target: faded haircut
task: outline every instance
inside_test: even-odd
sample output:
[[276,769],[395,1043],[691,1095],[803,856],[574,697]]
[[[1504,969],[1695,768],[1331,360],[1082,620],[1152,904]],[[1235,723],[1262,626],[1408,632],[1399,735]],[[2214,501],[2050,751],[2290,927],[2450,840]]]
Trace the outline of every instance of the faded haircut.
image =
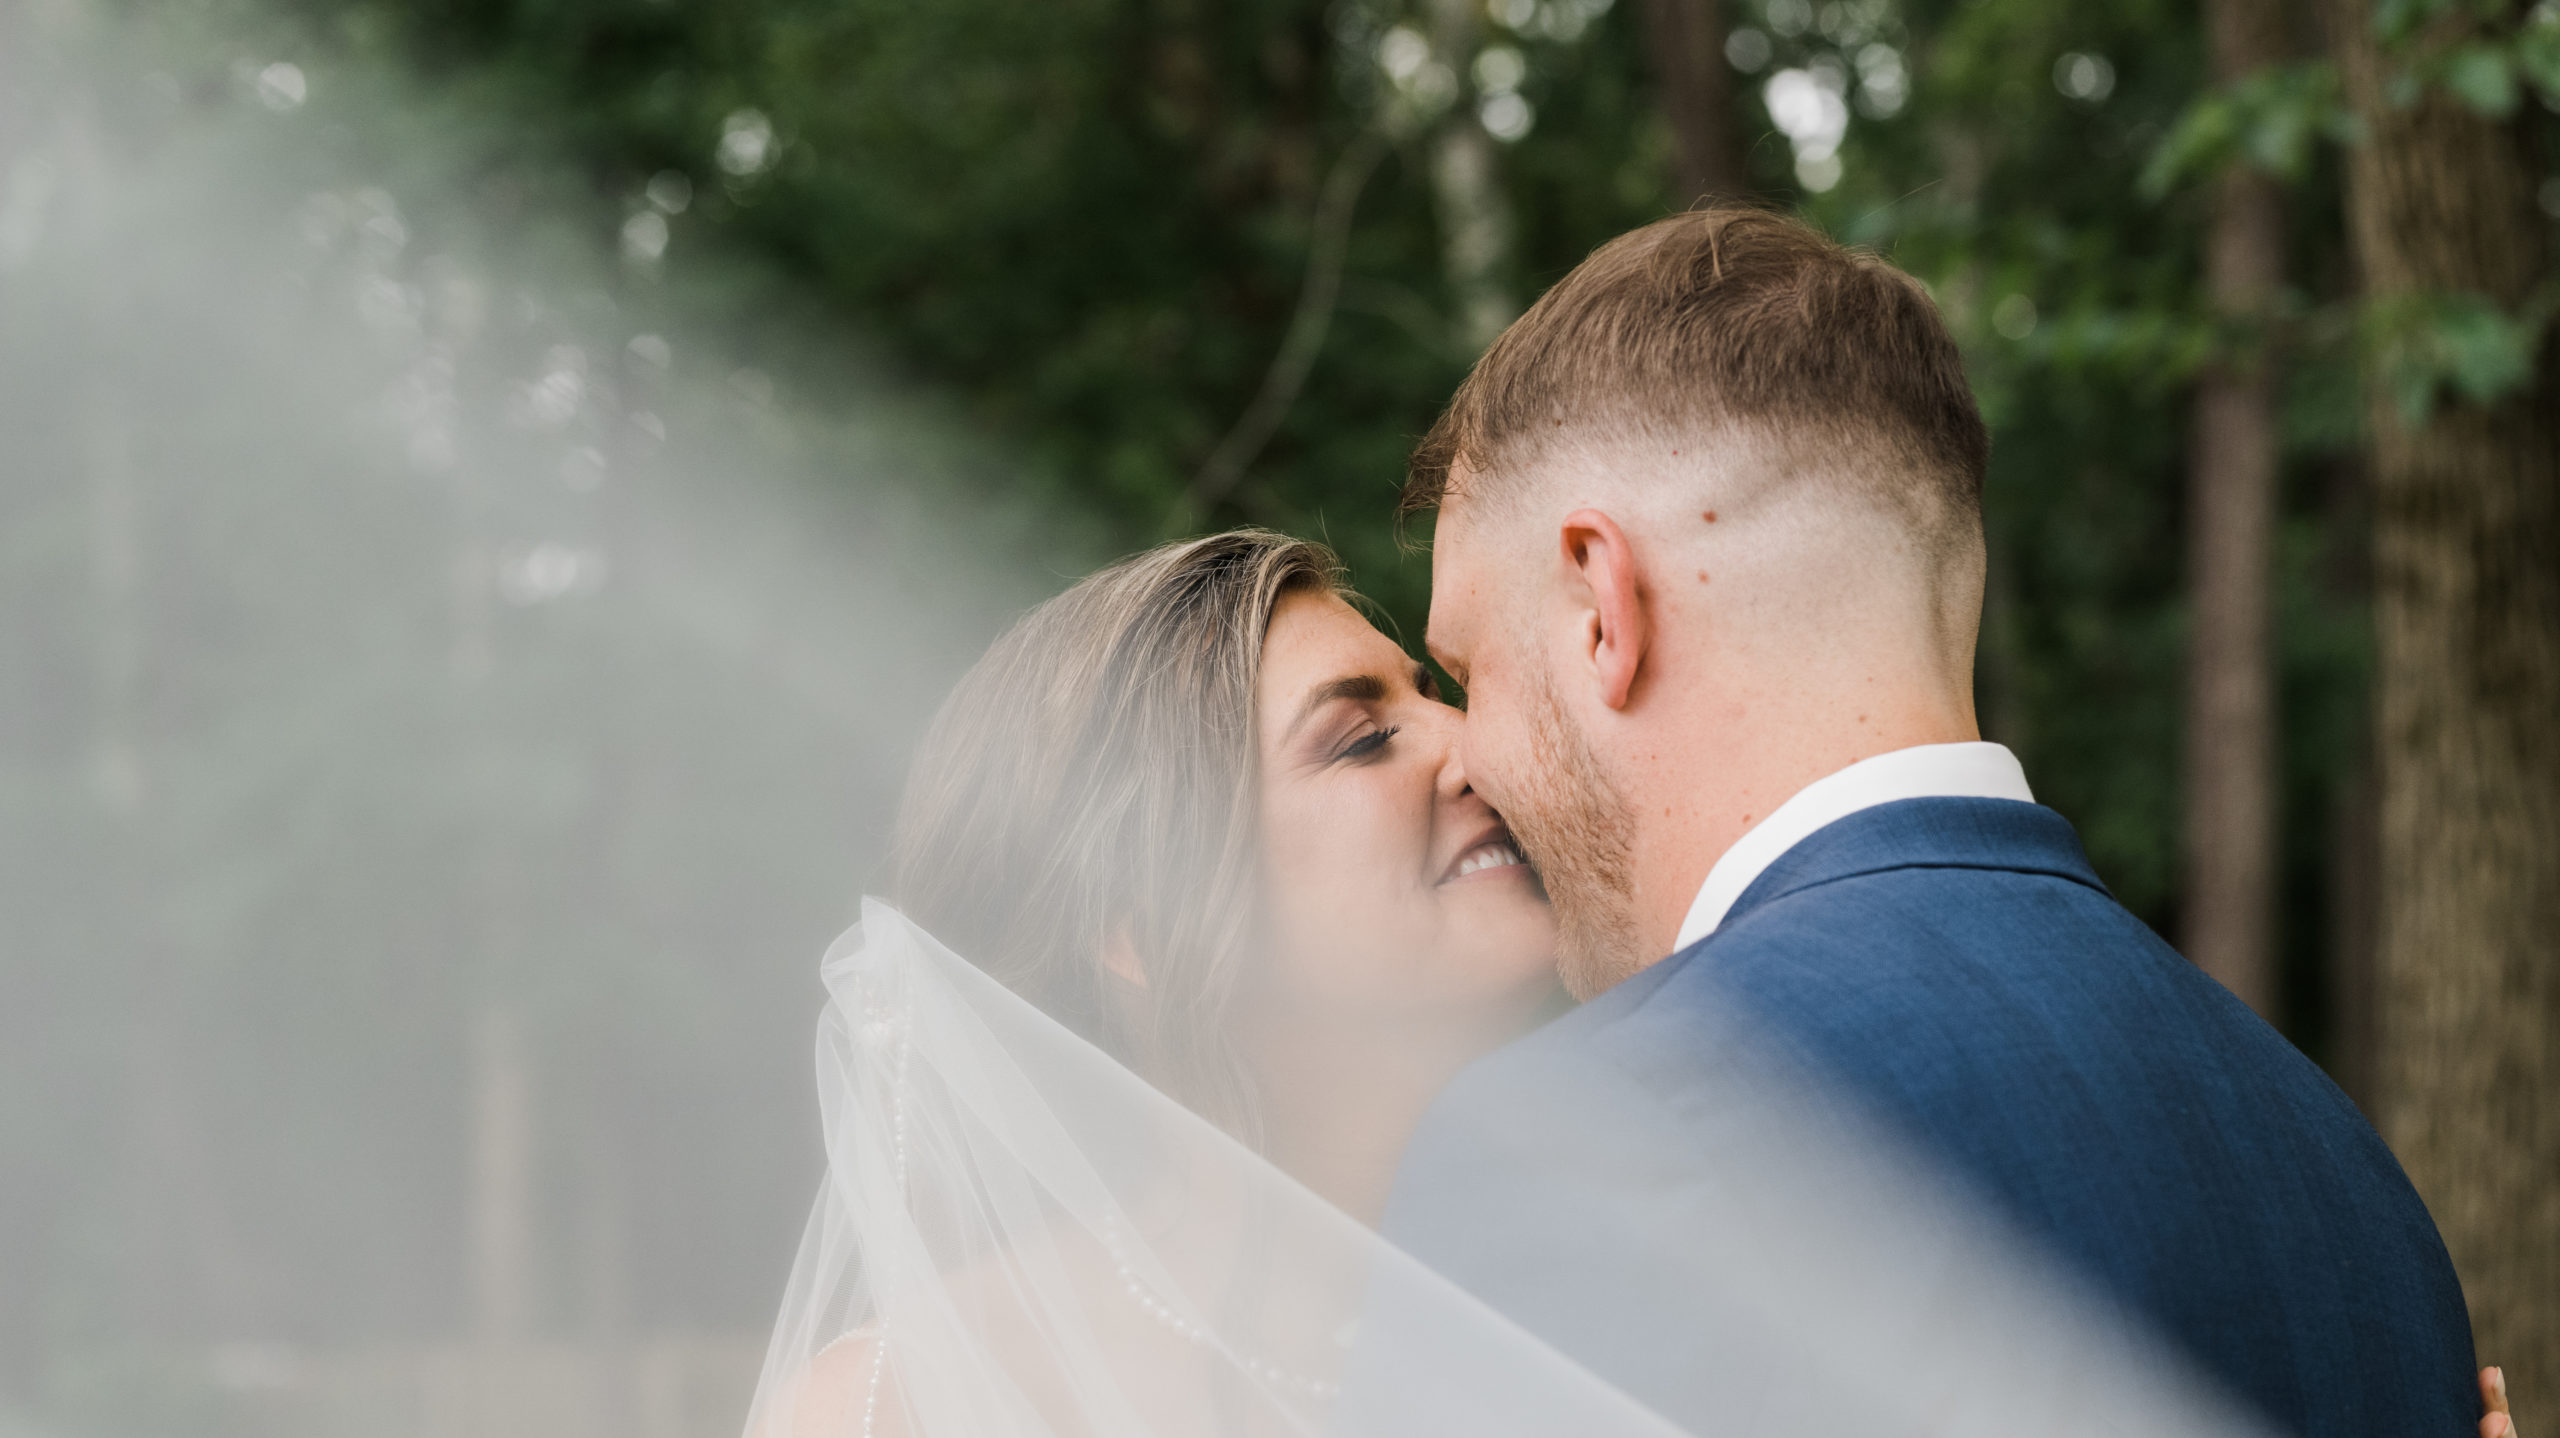
[[1977,553],[1988,434],[1963,373],[1960,353],[1923,285],[1873,253],[1840,245],[1800,221],[1756,208],[1712,205],[1657,221],[1599,247],[1489,347],[1413,455],[1397,513],[1402,519],[1439,507],[1460,464],[1470,502],[1516,493],[1522,476],[1566,446],[1734,436],[1777,458],[1786,483],[1825,482],[1905,518],[1930,554]]

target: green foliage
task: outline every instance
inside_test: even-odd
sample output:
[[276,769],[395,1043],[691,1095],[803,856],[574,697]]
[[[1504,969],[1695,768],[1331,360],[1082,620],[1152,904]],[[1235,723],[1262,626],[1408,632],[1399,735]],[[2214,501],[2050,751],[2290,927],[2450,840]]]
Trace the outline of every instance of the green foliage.
[[2518,67],[2539,89],[2547,102],[2560,101],[2560,7],[2536,6],[2516,43],[2515,54]]
[[[294,57],[315,75],[408,76],[423,93],[314,94],[295,132],[386,189],[462,198],[404,215],[417,245],[471,265],[622,253],[573,275],[579,313],[524,318],[473,363],[490,393],[560,344],[580,348],[676,433],[757,435],[695,454],[755,453],[808,482],[807,534],[732,533],[728,486],[672,461],[636,464],[629,492],[680,517],[653,535],[668,575],[708,543],[975,611],[967,634],[891,671],[851,674],[837,629],[864,606],[706,618],[699,594],[606,622],[528,607],[498,633],[498,679],[465,700],[443,678],[453,579],[408,541],[457,523],[412,477],[345,461],[319,495],[208,483],[171,499],[158,561],[238,580],[189,624],[295,638],[297,664],[213,666],[174,642],[152,683],[163,783],[144,837],[100,807],[77,697],[26,723],[45,740],[0,768],[13,898],[113,870],[156,897],[24,941],[46,1018],[9,1027],[0,1129],[52,1154],[118,1109],[94,1055],[122,1051],[125,988],[227,1025],[224,1049],[196,1058],[207,1107],[268,1120],[237,1165],[359,1174],[358,1208],[440,1181],[408,1129],[457,1122],[463,1015],[501,993],[562,1043],[558,1067],[612,1076],[617,1042],[709,1093],[725,1082],[804,1097],[807,940],[836,918],[878,836],[844,832],[895,792],[894,763],[857,764],[850,729],[921,708],[1004,610],[1181,524],[1265,523],[1332,540],[1408,643],[1419,637],[1428,574],[1386,524],[1405,454],[1468,366],[1431,170],[1434,124],[1479,102],[1465,55],[1432,91],[1388,75],[1390,37],[1430,29],[1422,0],[125,0],[164,27],[179,93],[221,96],[236,64]],[[2316,1051],[2335,882],[2328,858],[2366,746],[2361,366],[2370,360],[2407,419],[2512,395],[2548,342],[2551,301],[2509,311],[2461,294],[2360,310],[2339,207],[2343,151],[2359,140],[2330,65],[2307,59],[2213,87],[2195,0],[1730,0],[1739,116],[1764,193],[1926,281],[1960,339],[1996,444],[1986,494],[1991,557],[1978,695],[1988,734],[2021,750],[2041,797],[2072,817],[2116,894],[2156,926],[2176,931],[2190,392],[2213,365],[2273,361],[2282,380],[2283,478],[2273,614],[2283,706],[2284,935],[2296,1036]],[[1529,129],[1495,151],[1513,239],[1497,278],[1523,303],[1601,242],[1679,203],[1636,0],[1488,0],[1479,45],[1516,52]],[[2560,91],[2560,3],[2379,0],[2410,101],[2437,85],[2476,111],[2544,127]],[[1307,284],[1320,191],[1354,144],[1384,133],[1390,150],[1356,196],[1335,307],[1306,381],[1232,494],[1195,515],[1184,492],[1265,381]],[[88,658],[54,652],[48,608],[89,586],[90,501],[69,490],[9,505],[0,636],[30,692],[85,694]],[[445,1303],[442,1236],[352,1225],[309,1191],[270,1197],[250,1227],[279,1253],[361,1254],[358,1308],[312,1321],[382,1332]],[[2285,180],[2287,290],[2269,322],[2235,327],[2203,302],[2201,250],[2216,176],[2236,164]],[[712,1309],[748,1324],[770,1303],[755,1258],[644,1205],[640,1237],[736,1278]],[[669,1168],[740,1171],[799,1141],[650,1113]],[[82,1197],[109,1179],[65,1166],[46,1189],[72,1217],[24,1242],[106,1271],[122,1230]],[[564,875],[565,901],[502,942],[454,939],[455,914],[488,911],[490,874]],[[234,415],[158,416],[204,474],[284,473]],[[1798,149],[1764,98],[1782,73],[1839,101],[1836,168]],[[797,895],[750,925],[690,933],[668,876],[711,895]],[[519,466],[552,509],[479,515],[530,533],[581,532],[548,453]],[[947,563],[884,514],[966,515],[972,563]],[[0,290],[13,323],[80,330],[64,300],[30,283]],[[370,144],[373,102],[435,116],[437,145]],[[625,348],[641,330],[729,342],[650,371]],[[338,1075],[343,1091],[238,1079],[299,1043],[288,1072]],[[77,408],[48,372],[8,397],[33,417]],[[108,1325],[50,1290],[28,1306],[71,1332]],[[81,473],[82,458],[20,445],[23,474]],[[391,936],[350,957],[313,940],[363,925]],[[889,393],[897,425],[826,410]],[[88,335],[139,366],[154,336]],[[645,572],[647,546],[617,551],[617,587]],[[396,1034],[358,1055],[313,1034]],[[286,215],[313,197],[297,190],[243,199]],[[255,825],[282,837],[252,854],[225,843]],[[946,593],[990,566],[1012,589]],[[789,756],[843,755],[818,781]]]
[[[303,0],[334,43],[409,54],[584,157],[603,190],[636,208],[651,176],[680,171],[697,198],[669,223],[666,269],[750,257],[774,268],[776,299],[864,334],[904,378],[939,393],[1028,463],[1022,485],[1100,516],[1103,553],[1160,537],[1194,472],[1259,388],[1305,281],[1318,188],[1356,135],[1403,112],[1380,60],[1391,30],[1429,24],[1400,0],[1259,0],[1216,8],[1167,0],[1082,0],[1024,10],[992,0],[762,0],[695,8],[496,0]],[[1880,247],[1930,283],[1967,347],[1996,440],[1990,498],[1996,602],[1983,662],[1986,716],[2083,830],[2124,898],[2165,927],[2174,924],[2185,394],[2192,375],[2218,359],[2283,346],[2295,373],[2352,377],[2347,265],[2336,214],[2336,146],[2355,141],[2331,66],[2303,60],[2218,90],[2207,83],[2198,17],[2186,0],[2069,8],[2031,0],[1735,0],[1727,18],[1762,50],[1737,78],[1755,173],[1843,237]],[[1418,633],[1425,571],[1394,548],[1383,520],[1405,451],[1465,369],[1429,177],[1429,129],[1405,117],[1392,153],[1359,195],[1333,321],[1304,388],[1231,498],[1196,522],[1264,521],[1330,538],[1409,638]],[[1600,241],[1670,206],[1669,148],[1634,12],[1548,4],[1488,6],[1483,40],[1521,53],[1534,129],[1498,152],[1516,240],[1505,273],[1522,300]],[[2199,180],[2237,162],[2285,177],[2293,200],[2295,289],[2272,332],[2231,333],[2198,300]],[[2356,644],[2284,629],[2290,686],[2314,707],[2288,718],[2302,813],[2354,764]],[[2353,548],[2354,513],[2323,480],[2357,436],[2352,378],[2291,388],[2288,520],[2314,548]],[[1814,190],[1760,101],[1762,85],[1786,69],[1814,76],[1848,102],[1837,184]],[[774,160],[744,175],[720,168],[724,128],[745,111],[771,126]],[[2353,610],[2332,565],[2293,569],[2281,614]],[[2458,328],[2438,370],[2457,391],[2491,373],[2476,333]],[[2377,22],[2409,35],[2470,0],[2389,0]],[[2514,73],[2540,74],[2547,18],[2539,13],[2514,46]],[[2315,893],[2323,838],[2314,826],[2288,848]]]
[[2477,294],[2403,296],[2372,304],[2366,311],[2366,339],[2380,377],[2408,427],[2423,427],[2446,392],[2471,404],[2492,404],[2524,388],[2534,376],[2536,355],[2552,312],[2549,291],[2519,314]]
[[[1279,0],[1212,6],[1097,0],[1025,7],[1000,0],[860,0],[681,7],[303,0],[329,43],[415,56],[446,83],[485,87],[492,102],[567,146],[636,211],[653,175],[679,176],[692,202],[667,217],[666,267],[754,261],[783,279],[774,303],[820,314],[873,342],[905,378],[948,395],[1025,463],[1030,485],[1098,509],[1122,547],[1159,537],[1183,515],[1190,480],[1263,383],[1304,281],[1319,187],[1357,133],[1387,118],[1374,47],[1406,14],[1396,5]],[[1359,199],[1336,312],[1309,382],[1242,483],[1207,523],[1255,520],[1330,534],[1394,609],[1418,617],[1421,576],[1373,522],[1390,501],[1404,451],[1463,372],[1427,182],[1429,135],[1410,127]],[[1655,127],[1631,38],[1617,22],[1577,29],[1542,16],[1522,31],[1488,33],[1525,53],[1535,129],[1507,152],[1520,240],[1507,271],[1515,294],[1667,203],[1658,166],[1591,167],[1586,157]],[[722,167],[731,126],[769,130],[771,157],[738,173]]]
[[[2362,125],[2343,100],[2334,66],[2327,61],[2303,61],[2260,70],[2235,84],[2199,96],[2153,153],[2139,180],[2140,193],[2154,200],[2236,163],[2250,164],[2297,185],[2310,175],[2320,140],[2348,147],[2362,142]],[[2550,307],[2547,296],[2513,313],[2478,295],[2404,297],[2363,309],[2357,318],[2365,350],[2406,424],[2423,425],[2445,392],[2472,403],[2491,403],[2528,383]],[[2560,109],[2560,4],[2538,4],[2515,21],[2512,5],[2454,0],[2381,0],[2374,13],[2377,30],[2405,63],[2390,79],[2394,104],[2414,104],[2432,83],[2478,114],[2501,121],[2515,118],[2529,82]],[[2464,27],[2490,36],[2451,43],[2430,43],[2430,27]]]
[[2178,186],[2244,161],[2286,180],[2299,181],[2307,175],[2318,140],[2346,143],[2355,139],[2359,127],[2342,100],[2334,66],[2325,61],[2306,61],[2262,69],[2229,87],[2206,94],[2193,103],[2149,159],[2138,182],[2141,194],[2158,200]]
[[2441,72],[2443,84],[2456,98],[2483,115],[2503,119],[2513,115],[2520,98],[2515,58],[2506,47],[2487,43],[2475,43],[2456,48],[2443,58]]
[[2502,7],[2494,0],[2375,0],[2372,9],[2375,32],[2386,44],[2403,43],[2438,18],[2467,9],[2490,12]]
[[2380,0],[2375,11],[2376,33],[2402,66],[2388,81],[2391,101],[2404,106],[2416,103],[2429,86],[2439,86],[2474,112],[2500,121],[2514,117],[2529,85],[2537,89],[2547,105],[2560,110],[2560,5],[2537,3],[2528,8],[2505,0]]

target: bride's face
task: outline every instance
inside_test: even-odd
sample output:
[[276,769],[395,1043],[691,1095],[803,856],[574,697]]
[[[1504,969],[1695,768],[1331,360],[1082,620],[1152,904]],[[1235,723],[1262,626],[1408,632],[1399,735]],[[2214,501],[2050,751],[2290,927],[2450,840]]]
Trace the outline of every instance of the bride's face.
[[1553,989],[1556,930],[1552,911],[1498,815],[1469,785],[1458,754],[1462,712],[1440,701],[1428,673],[1338,597],[1301,592],[1283,598],[1266,633],[1257,698],[1266,897],[1273,941],[1263,998],[1286,997],[1340,1018],[1478,1014],[1493,1022],[1520,1022]]

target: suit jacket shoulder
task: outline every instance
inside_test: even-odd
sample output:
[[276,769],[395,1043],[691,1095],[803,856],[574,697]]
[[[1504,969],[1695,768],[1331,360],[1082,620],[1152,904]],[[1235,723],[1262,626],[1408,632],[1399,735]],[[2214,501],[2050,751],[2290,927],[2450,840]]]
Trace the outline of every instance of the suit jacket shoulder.
[[[2079,1279],[2139,1316],[2260,1413],[2300,1433],[2469,1433],[2476,1415],[2469,1330],[2458,1283],[2427,1213],[2378,1136],[2318,1068],[2109,897],[2061,816],[2034,804],[1932,798],[1878,806],[1824,829],[1781,858],[1740,898],[1716,933],[1479,1066],[1436,1109],[1407,1162],[1390,1222],[1436,1224],[1459,1208],[1449,1260],[1541,1220],[1522,1205],[1601,1202],[1593,1182],[1568,1195],[1550,1179],[1519,1183],[1561,1146],[1595,1169],[1710,1162],[1719,1115],[1683,1111],[1699,1095],[1719,1093],[1720,1038],[1770,1052],[1930,1163]],[[1608,1150],[1606,1122],[1584,1131],[1537,1095],[1576,1093],[1652,1111],[1647,1123],[1680,1125],[1691,1154],[1654,1157]],[[1513,1277],[1484,1280],[1522,1302],[1555,1303],[1516,1271],[1535,1262],[1515,1255]],[[1509,1184],[1523,1197],[1486,1200]]]

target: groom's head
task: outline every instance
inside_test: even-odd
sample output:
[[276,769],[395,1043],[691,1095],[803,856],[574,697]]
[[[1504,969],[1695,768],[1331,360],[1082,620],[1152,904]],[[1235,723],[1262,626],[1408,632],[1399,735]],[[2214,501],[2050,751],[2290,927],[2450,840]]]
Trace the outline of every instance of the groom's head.
[[1875,256],[1843,248],[1794,220],[1755,210],[1709,209],[1662,220],[1598,249],[1491,346],[1415,454],[1403,509],[1438,509],[1429,644],[1469,692],[1467,769],[1540,863],[1565,925],[1565,979],[1586,996],[1664,955],[1707,869],[1738,836],[1806,783],[1866,756],[1913,744],[1975,738],[1970,684],[1984,568],[1979,501],[1988,441],[1954,345],[1922,286]]

